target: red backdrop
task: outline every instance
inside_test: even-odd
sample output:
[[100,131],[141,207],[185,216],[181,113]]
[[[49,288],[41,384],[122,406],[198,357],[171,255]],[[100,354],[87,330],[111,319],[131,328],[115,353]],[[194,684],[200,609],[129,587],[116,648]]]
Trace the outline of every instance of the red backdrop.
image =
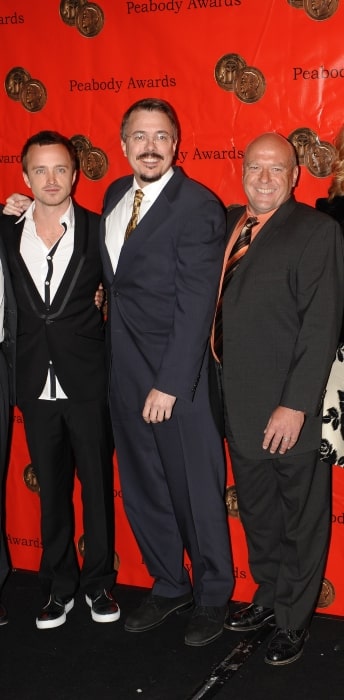
[[[57,129],[82,144],[82,168],[75,197],[80,204],[100,212],[104,190],[112,180],[128,171],[119,144],[119,126],[122,113],[133,101],[150,95],[170,100],[179,115],[182,131],[178,162],[187,173],[214,190],[226,204],[244,202],[241,184],[241,163],[246,142],[263,131],[273,130],[298,139],[302,168],[296,197],[310,204],[326,194],[330,179],[331,144],[343,120],[344,86],[344,52],[343,48],[344,4],[342,0],[268,0],[148,0],[144,1],[104,0],[88,3],[83,0],[52,0],[45,4],[22,0],[0,0],[0,26],[2,87],[0,91],[0,202],[13,191],[27,192],[21,177],[20,150],[27,137],[42,129]],[[39,496],[26,485],[23,473],[29,462],[21,415],[16,409],[7,490],[7,532],[13,567],[37,570],[41,551],[39,532]],[[338,467],[333,468],[333,527],[330,551],[320,603],[322,612],[344,615],[344,587],[340,579],[343,566],[344,476]],[[115,460],[116,543],[118,579],[121,583],[149,586],[150,580],[124,514]],[[246,544],[239,517],[229,517],[236,574],[235,599],[251,600],[253,584],[248,570]],[[76,541],[83,535],[79,484],[75,483]],[[228,486],[234,483],[228,459]],[[303,155],[301,139],[308,147]]]

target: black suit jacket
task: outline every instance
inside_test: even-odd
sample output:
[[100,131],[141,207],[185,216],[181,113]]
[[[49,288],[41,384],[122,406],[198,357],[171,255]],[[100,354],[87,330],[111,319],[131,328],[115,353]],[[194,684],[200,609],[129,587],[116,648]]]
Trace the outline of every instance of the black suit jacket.
[[8,368],[10,399],[10,403],[14,406],[16,393],[15,388],[15,371],[16,349],[17,315],[17,307],[10,274],[7,263],[5,251],[1,239],[0,241],[0,257],[4,279],[4,287],[5,291],[4,304],[4,338],[2,348],[4,354],[6,358]]
[[[320,411],[326,383],[337,345],[343,311],[344,273],[343,238],[338,225],[334,220],[306,205],[297,203],[291,198],[278,209],[256,236],[228,286],[223,303],[223,332],[224,348],[223,377],[229,423],[240,452],[250,457],[274,457],[261,448],[263,431],[272,412],[278,405],[304,411],[306,420],[299,439],[292,451],[299,453],[318,448],[320,441],[321,417]],[[230,234],[243,211],[243,207],[228,212],[228,229]]]
[[[344,235],[344,196],[336,196],[331,200],[324,198],[320,198],[316,200],[316,207],[318,210],[328,214],[334,218],[340,225]],[[344,318],[343,318],[339,341],[340,343],[344,343]]]
[[75,205],[75,234],[73,255],[48,311],[20,255],[20,243],[24,222],[16,223],[16,217],[2,216],[0,223],[18,308],[17,363],[17,402],[38,398],[46,382],[48,364],[51,359],[61,385],[68,398],[76,400],[90,400],[105,395],[106,378],[102,315],[94,305],[94,295],[102,276],[99,248],[99,215]]
[[320,198],[316,200],[316,208],[320,211],[326,213],[334,218],[339,223],[344,233],[344,196],[336,196],[331,200],[324,198]]

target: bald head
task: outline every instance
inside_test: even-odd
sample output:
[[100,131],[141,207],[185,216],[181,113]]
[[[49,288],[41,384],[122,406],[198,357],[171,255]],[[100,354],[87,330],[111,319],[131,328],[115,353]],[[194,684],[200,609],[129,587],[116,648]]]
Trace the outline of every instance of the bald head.
[[295,149],[287,139],[277,133],[265,133],[253,140],[247,147],[244,158],[243,171],[243,186],[248,199],[250,211],[256,215],[269,212],[278,208],[289,198],[298,176],[298,169]]

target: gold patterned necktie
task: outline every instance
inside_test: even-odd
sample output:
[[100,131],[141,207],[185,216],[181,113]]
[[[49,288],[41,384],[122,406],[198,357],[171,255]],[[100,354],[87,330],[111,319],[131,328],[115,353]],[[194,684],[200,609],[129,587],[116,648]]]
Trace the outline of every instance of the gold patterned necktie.
[[139,212],[144,193],[141,189],[137,189],[135,192],[132,212],[131,217],[128,223],[125,233],[124,240],[127,240],[132,232],[136,227],[138,222]]
[[213,328],[213,347],[215,356],[221,364],[223,352],[222,348],[223,342],[222,317],[222,307],[223,297],[228,284],[231,279],[241,260],[247,252],[251,241],[252,227],[259,223],[257,217],[248,217],[245,222],[233,247],[225,264],[222,280],[222,284],[216,310]]

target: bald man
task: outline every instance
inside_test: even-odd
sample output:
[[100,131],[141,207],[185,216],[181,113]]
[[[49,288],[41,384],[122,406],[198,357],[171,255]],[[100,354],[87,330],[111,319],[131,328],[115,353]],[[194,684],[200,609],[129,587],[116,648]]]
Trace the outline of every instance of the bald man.
[[228,212],[229,239],[225,256],[227,260],[248,217],[252,218],[250,243],[223,287],[222,306],[222,341],[214,352],[217,360],[215,364],[223,391],[225,427],[235,479],[240,516],[244,526],[248,544],[250,568],[257,587],[252,603],[228,617],[225,626],[231,630],[246,631],[272,624],[276,627],[266,653],[265,662],[277,666],[291,663],[301,656],[320,590],[328,545],[330,517],[330,473],[319,460],[322,403],[326,382],[335,353],[343,311],[343,238],[338,225],[334,220],[306,205],[296,202],[292,194],[299,173],[294,146],[276,132],[258,136],[246,149],[243,166],[243,183],[248,205],[234,208]]

